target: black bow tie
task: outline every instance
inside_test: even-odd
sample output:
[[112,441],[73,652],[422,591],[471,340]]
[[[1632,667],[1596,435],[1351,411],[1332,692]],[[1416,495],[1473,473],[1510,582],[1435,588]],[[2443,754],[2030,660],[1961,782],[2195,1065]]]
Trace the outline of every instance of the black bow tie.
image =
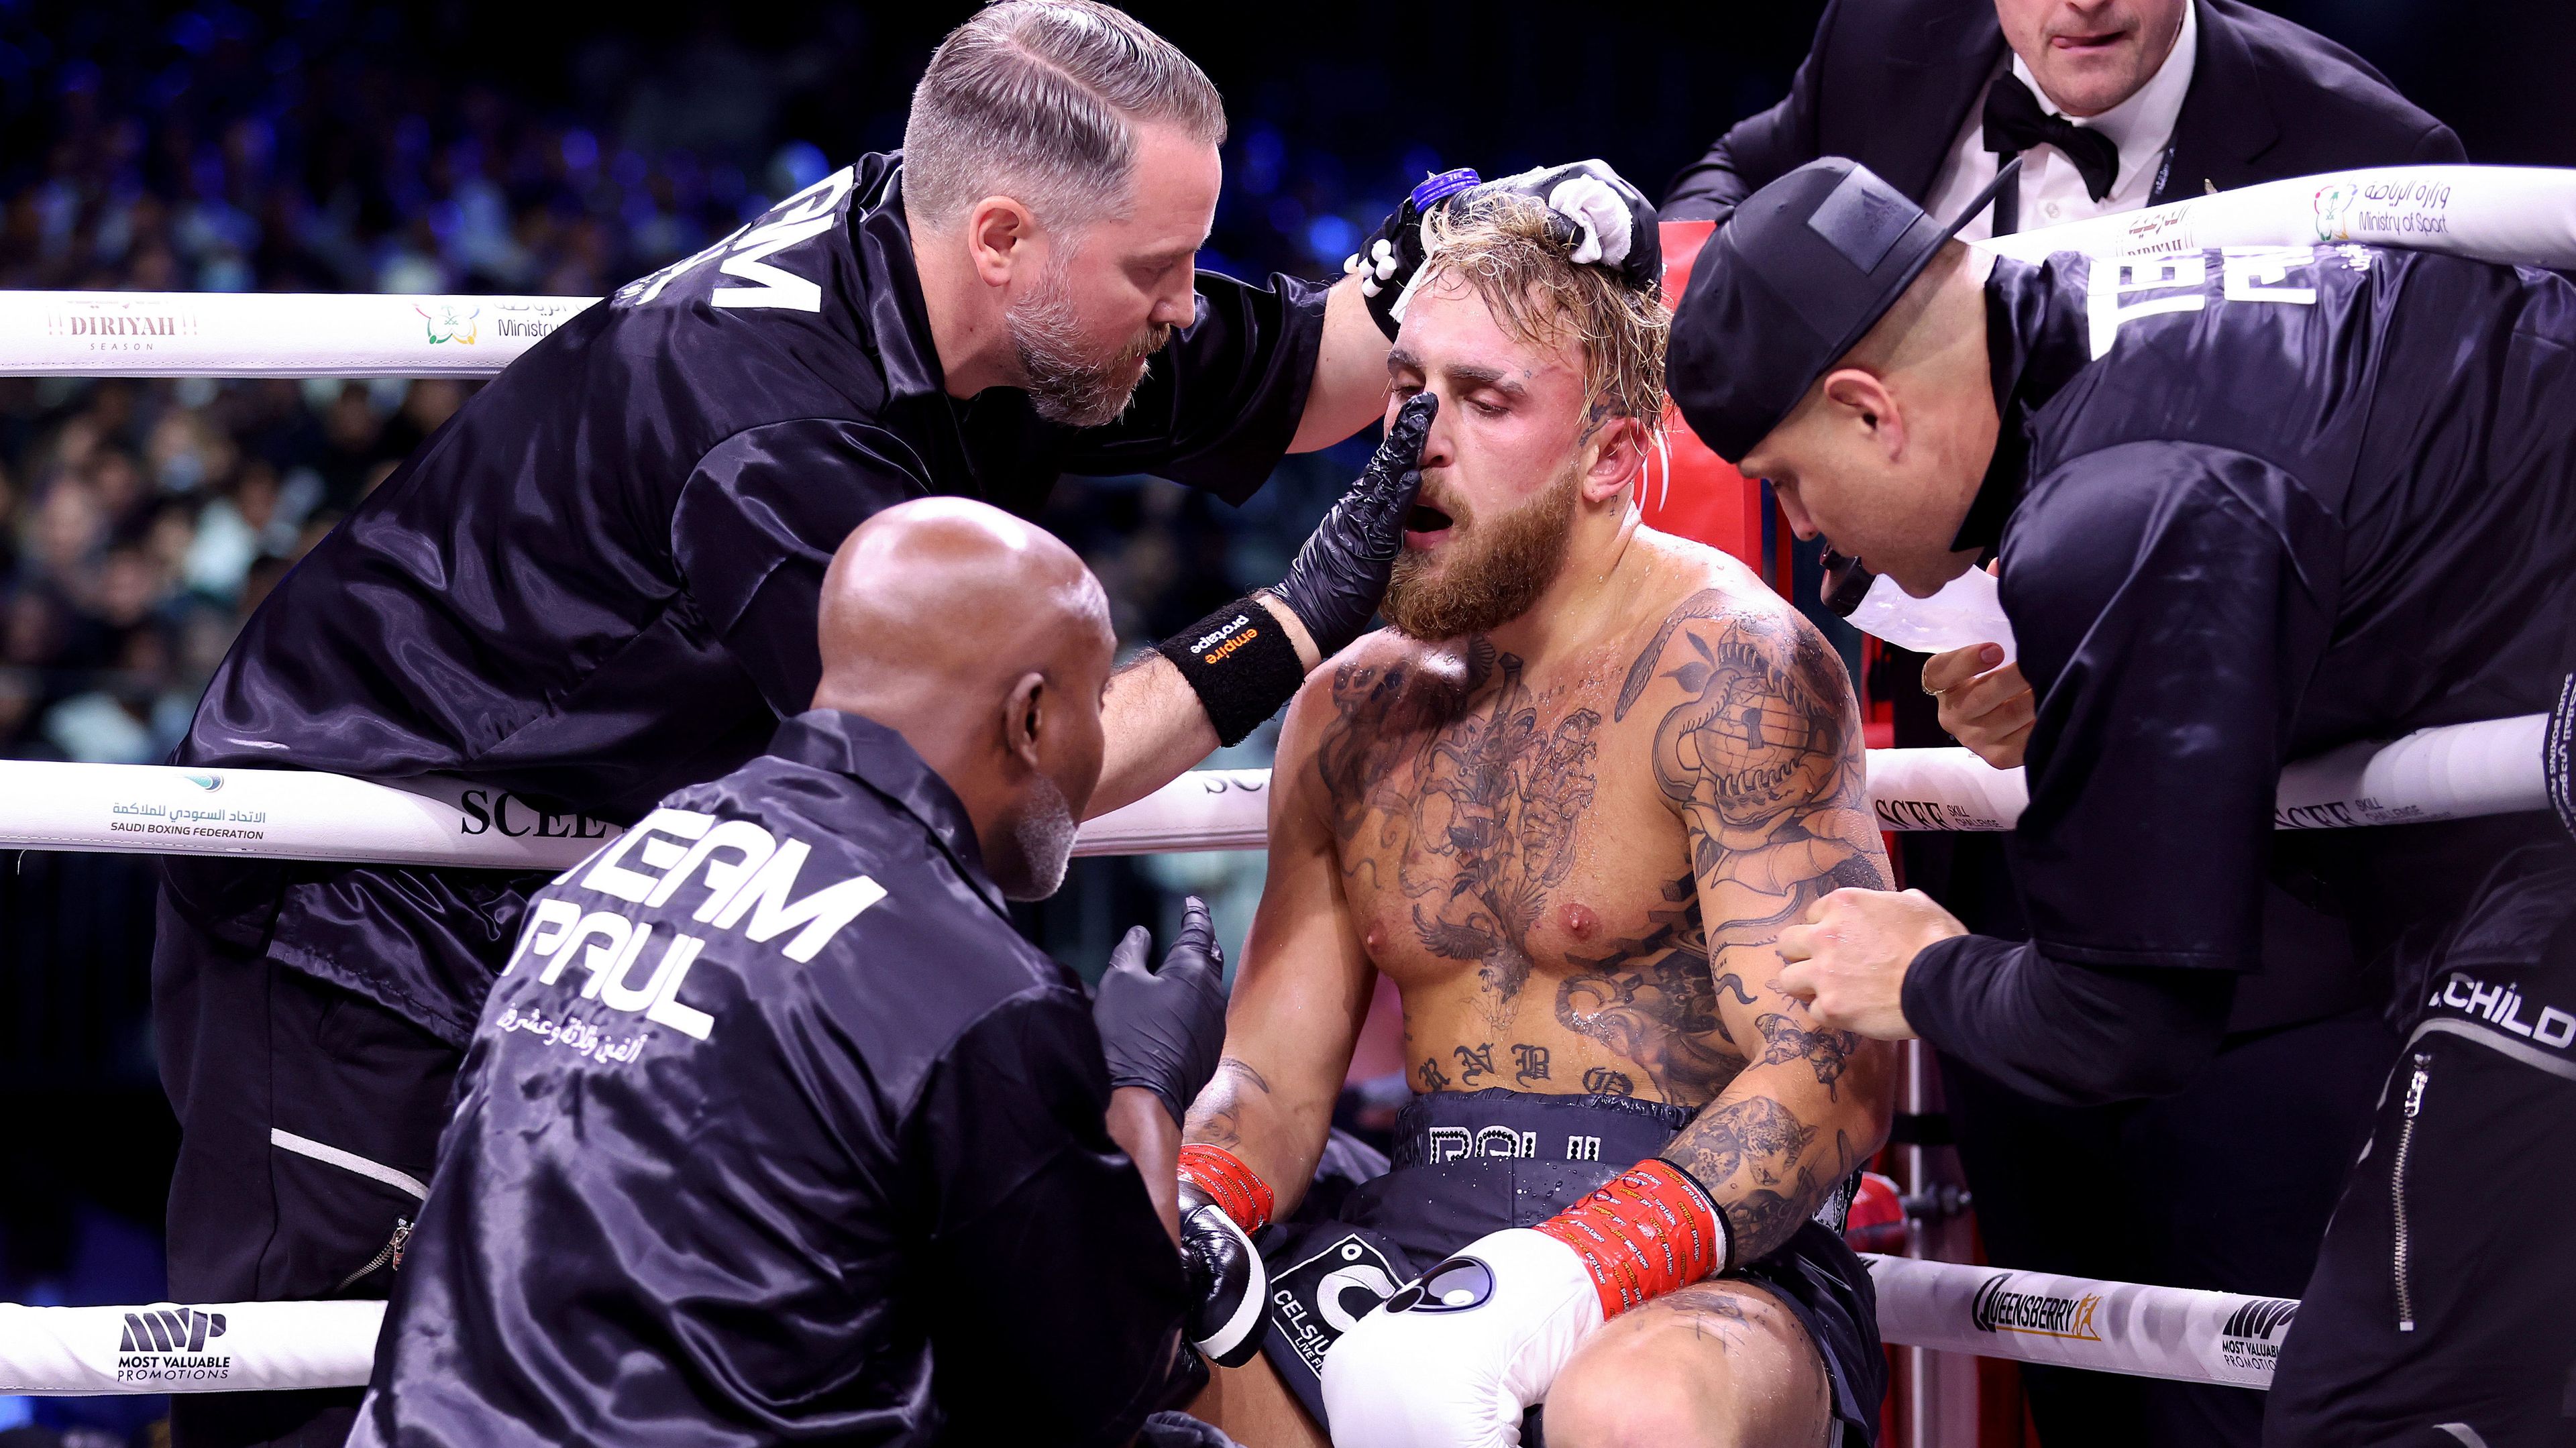
[[2008,156],[2044,143],[2055,147],[2077,168],[2093,201],[2099,202],[2111,192],[2119,172],[2119,147],[2109,136],[2045,111],[2036,96],[2009,71],[1997,78],[1986,94],[1983,112],[1984,149]]

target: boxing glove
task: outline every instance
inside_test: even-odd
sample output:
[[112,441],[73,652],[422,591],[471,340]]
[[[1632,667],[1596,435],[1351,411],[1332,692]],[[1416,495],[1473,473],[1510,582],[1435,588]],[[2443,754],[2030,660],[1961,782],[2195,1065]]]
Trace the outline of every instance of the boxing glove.
[[1702,1188],[1680,1166],[1653,1157],[1617,1176],[1573,1207],[1535,1228],[1493,1232],[1444,1261],[1357,1323],[1326,1355],[1323,1393],[1336,1447],[1517,1448],[1523,1414],[1539,1401],[1579,1346],[1612,1315],[1727,1267],[1732,1249],[1725,1223]]
[[1256,1354],[1262,1341],[1263,1308],[1267,1295],[1266,1268],[1248,1234],[1205,1192],[1185,1181],[1180,1188],[1179,1221],[1184,1272],[1193,1303],[1188,1328],[1193,1345],[1212,1362],[1225,1367],[1242,1366]]

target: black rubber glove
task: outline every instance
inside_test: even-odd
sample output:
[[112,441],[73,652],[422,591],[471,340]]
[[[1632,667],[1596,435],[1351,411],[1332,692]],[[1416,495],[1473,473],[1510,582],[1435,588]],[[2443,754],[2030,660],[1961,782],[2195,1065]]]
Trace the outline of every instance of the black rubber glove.
[[1272,593],[1300,619],[1325,659],[1342,650],[1365,629],[1383,596],[1402,545],[1403,527],[1421,489],[1420,455],[1438,403],[1427,391],[1406,401],[1362,475],[1321,521]]
[[1194,896],[1185,900],[1185,923],[1158,971],[1148,971],[1145,962],[1152,936],[1143,926],[1136,927],[1116,946],[1092,1007],[1113,1087],[1145,1087],[1163,1099],[1177,1124],[1215,1071],[1223,1041],[1226,995],[1222,979],[1223,961],[1205,904]]
[[1372,317],[1390,341],[1398,334],[1400,322],[1395,309],[1426,257],[1422,226],[1425,215],[1446,203],[1449,198],[1479,184],[1480,179],[1474,169],[1462,168],[1428,176],[1362,245],[1362,250],[1344,261],[1345,274],[1356,275]]
[[1573,247],[1571,259],[1579,264],[1597,264],[1614,271],[1630,286],[1659,295],[1662,272],[1658,218],[1653,204],[1606,163],[1597,159],[1536,169],[1480,184],[1464,193],[1469,199],[1503,192],[1533,197],[1552,211],[1561,240]]

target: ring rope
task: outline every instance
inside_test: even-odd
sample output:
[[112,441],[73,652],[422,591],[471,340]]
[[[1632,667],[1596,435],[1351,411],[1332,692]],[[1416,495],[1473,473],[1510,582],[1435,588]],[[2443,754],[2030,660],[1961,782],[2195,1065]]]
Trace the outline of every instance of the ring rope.
[[[426,777],[389,785],[320,772],[0,761],[0,849],[207,854],[328,861],[560,871],[572,867],[622,831],[608,821],[556,810],[493,786]],[[2534,716],[2426,729],[2389,744],[2359,744],[2283,769],[2274,816],[2280,828],[2328,828],[2426,821],[2551,808],[2545,754],[2549,716]],[[1260,848],[1267,838],[1268,769],[1190,771],[1152,795],[1084,824],[1074,852],[1101,855]],[[2028,801],[2021,770],[1995,771],[1963,748],[1869,750],[1867,786],[1876,820],[1889,831],[1998,831],[2010,828]]]
[[[1874,1279],[1882,1337],[1891,1344],[2188,1381],[2268,1389],[2275,1359],[2298,1307],[2295,1301],[1861,1254]],[[258,1391],[356,1387],[368,1383],[385,1306],[380,1300],[36,1308],[0,1303],[0,1393],[58,1396]]]

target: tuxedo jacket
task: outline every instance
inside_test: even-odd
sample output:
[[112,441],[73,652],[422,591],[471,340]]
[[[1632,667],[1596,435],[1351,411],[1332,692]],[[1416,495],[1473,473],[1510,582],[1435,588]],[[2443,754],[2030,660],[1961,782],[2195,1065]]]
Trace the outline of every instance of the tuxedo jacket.
[[[1786,100],[1733,126],[1667,187],[1664,219],[1721,218],[1753,191],[1811,159],[1831,155],[1856,159],[1919,203],[1928,195],[1971,109],[1979,106],[2006,48],[1992,0],[1831,0]],[[2464,162],[2462,144],[2449,128],[2406,100],[2365,60],[2330,40],[2237,0],[2192,0],[2198,5],[2199,55],[2151,204],[2216,190],[2358,166]]]

